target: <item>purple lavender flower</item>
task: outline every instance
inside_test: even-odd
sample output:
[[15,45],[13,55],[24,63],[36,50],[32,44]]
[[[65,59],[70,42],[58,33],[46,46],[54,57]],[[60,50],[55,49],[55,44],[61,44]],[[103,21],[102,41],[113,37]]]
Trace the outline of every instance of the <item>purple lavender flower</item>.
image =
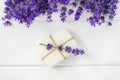
[[53,45],[48,43],[47,45],[47,49],[50,50],[53,48]]
[[67,17],[66,14],[67,10],[66,6],[63,6],[61,9],[61,14],[60,15],[61,21],[65,22]]
[[73,53],[75,57],[77,54],[76,55],[76,50],[74,48],[72,51],[72,55]]
[[108,26],[111,26],[113,24],[110,22],[108,22]]
[[58,50],[60,51],[63,51],[63,46],[58,46]]
[[65,22],[67,17],[66,15],[67,14],[63,12],[63,13],[60,14],[61,21],[64,22]]
[[68,14],[71,15],[75,12],[74,11],[73,9],[69,9]]
[[3,24],[6,26],[11,26],[13,24],[11,22],[7,21]]
[[83,7],[78,7],[78,8],[75,14],[75,20],[79,20],[80,19],[80,15],[81,15],[83,9],[81,8]]
[[51,17],[53,16],[49,15],[47,18],[47,22],[52,22],[53,21]]
[[68,5],[68,4],[70,0],[60,0],[56,1],[62,3],[60,4]]
[[77,48],[72,50],[72,54],[74,54],[74,56],[80,55],[81,53],[81,55],[85,54],[84,50],[82,50]]
[[85,54],[84,50],[80,50],[81,54],[80,52],[81,55]]
[[75,1],[70,4],[73,5],[75,7],[77,7],[77,2]]
[[71,47],[67,46],[66,45],[65,52],[70,53],[72,49]]
[[4,17],[2,17],[2,20],[5,21],[7,19]]

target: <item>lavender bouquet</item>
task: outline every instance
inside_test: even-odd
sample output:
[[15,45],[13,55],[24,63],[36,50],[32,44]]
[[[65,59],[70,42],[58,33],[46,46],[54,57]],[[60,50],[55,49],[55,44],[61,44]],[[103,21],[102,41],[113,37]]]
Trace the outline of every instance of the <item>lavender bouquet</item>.
[[[10,21],[12,18],[18,21],[20,22],[18,23],[24,23],[29,27],[30,25],[36,17],[39,17],[41,15],[47,15],[47,20],[48,22],[52,22],[52,14],[57,12],[58,13],[59,13],[60,18],[62,22],[65,22],[68,15],[69,16],[74,15],[74,19],[75,21],[79,20],[82,13],[84,13],[83,9],[84,10],[93,15],[90,16],[86,19],[90,24],[94,26],[96,25],[100,25],[107,22],[109,24],[106,24],[110,26],[112,25],[111,21],[112,21],[116,14],[116,12],[118,0],[6,0],[5,3],[6,6],[4,10],[5,16],[1,19],[4,21],[4,25],[7,26],[13,25],[12,24]],[[70,6],[73,8],[68,8],[68,6]]]

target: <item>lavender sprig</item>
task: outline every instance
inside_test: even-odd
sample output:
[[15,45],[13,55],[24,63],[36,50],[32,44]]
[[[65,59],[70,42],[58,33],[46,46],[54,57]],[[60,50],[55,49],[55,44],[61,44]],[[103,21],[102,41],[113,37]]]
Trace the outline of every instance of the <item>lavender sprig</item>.
[[81,55],[85,54],[84,50],[83,50],[76,48],[73,49],[69,46],[64,47],[64,46],[61,45],[57,47],[55,47],[51,44],[49,42],[46,46],[46,44],[40,44],[42,43],[38,44],[41,45],[45,46],[47,50],[51,50],[56,48],[60,51],[64,51],[69,54],[72,53],[74,56]]

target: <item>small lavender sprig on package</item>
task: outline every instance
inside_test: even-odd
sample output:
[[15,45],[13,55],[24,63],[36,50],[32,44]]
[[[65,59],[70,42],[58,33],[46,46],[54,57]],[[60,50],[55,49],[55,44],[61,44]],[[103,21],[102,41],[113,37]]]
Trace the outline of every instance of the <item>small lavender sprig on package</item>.
[[83,50],[76,48],[72,49],[72,47],[70,46],[66,46],[66,47],[62,45],[61,45],[57,47],[53,46],[53,44],[49,43],[48,44],[44,44],[40,43],[39,45],[42,45],[46,47],[46,49],[50,51],[50,50],[55,49],[57,48],[60,52],[64,52],[63,51],[69,54],[71,54],[71,53],[75,56],[79,55],[83,55],[85,53],[84,50]]
[[[35,18],[40,16],[41,15],[47,15],[47,20],[48,22],[52,22],[52,14],[57,12],[61,15],[59,15],[62,22],[65,22],[68,14],[68,16],[74,15],[74,19],[75,21],[79,20],[82,13],[84,14],[83,9],[87,11],[88,13],[93,14],[86,19],[91,25],[95,26],[96,24],[98,25],[102,25],[100,24],[105,23],[107,22],[110,27],[112,25],[111,21],[112,21],[116,14],[116,12],[118,0],[6,0],[5,3],[6,6],[4,10],[5,15],[2,19],[5,21],[4,25],[12,25],[12,23],[10,21],[12,18],[19,21],[19,23],[24,23],[29,27],[31,23],[32,25],[33,20],[35,20]],[[68,6],[70,6],[73,8],[68,8]]]

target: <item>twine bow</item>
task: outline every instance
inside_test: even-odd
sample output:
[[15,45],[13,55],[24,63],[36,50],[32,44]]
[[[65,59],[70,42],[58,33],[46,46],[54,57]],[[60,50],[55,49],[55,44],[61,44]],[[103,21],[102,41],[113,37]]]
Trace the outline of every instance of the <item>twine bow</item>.
[[[62,52],[60,51],[58,49],[58,46],[55,41],[52,35],[50,35],[50,39],[52,40],[54,47],[54,49],[52,50],[44,56],[42,57],[42,61],[43,60],[53,52],[56,50],[58,50],[59,52],[64,59],[66,59],[66,58]],[[71,37],[71,38],[61,44],[62,47],[64,45],[73,39],[75,37]]]

